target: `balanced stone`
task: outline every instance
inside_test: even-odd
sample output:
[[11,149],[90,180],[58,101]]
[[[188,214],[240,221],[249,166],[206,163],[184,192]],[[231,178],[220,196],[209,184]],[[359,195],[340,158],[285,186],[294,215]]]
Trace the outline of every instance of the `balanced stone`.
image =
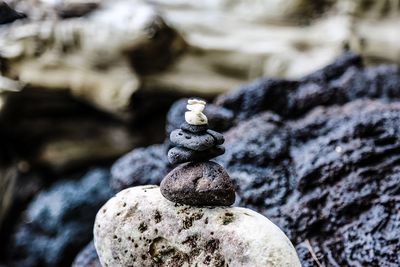
[[94,243],[102,266],[122,267],[131,266],[156,266],[173,267],[180,266],[184,267],[195,266],[201,267],[212,266],[257,267],[261,266],[278,267],[301,267],[300,263],[294,247],[282,231],[267,218],[249,209],[233,207],[218,207],[210,208],[179,205],[169,201],[162,196],[157,186],[140,186],[127,189],[122,191],[108,201],[99,211],[96,217],[94,228]]
[[235,189],[229,176],[222,166],[212,161],[207,161],[205,162],[193,162],[185,163],[172,170],[162,181],[160,187],[162,195],[169,200],[177,203],[200,206],[229,206],[233,204],[235,200]]
[[207,124],[203,125],[193,125],[189,124],[186,122],[185,122],[181,124],[180,128],[185,131],[188,131],[192,133],[203,133],[207,131],[208,127],[208,125]]
[[207,117],[202,113],[204,110],[206,103],[205,101],[196,99],[189,99],[188,102],[187,109],[190,111],[185,112],[185,120],[188,124],[195,125],[207,125],[208,121]]
[[225,140],[223,135],[222,134],[217,132],[210,129],[208,129],[207,132],[209,134],[215,139],[217,145],[219,145],[223,144]]
[[210,159],[218,156],[223,154],[225,151],[224,147],[220,146],[215,146],[211,148],[204,151],[196,151],[182,147],[175,147],[171,148],[168,152],[168,159],[171,164],[175,164],[193,161],[202,161]]
[[171,132],[170,137],[171,142],[172,142],[177,145],[183,146],[183,147],[197,151],[203,151],[212,147],[213,147],[216,141],[213,137],[212,135],[206,133],[204,134],[195,134],[188,132],[186,132],[180,129],[178,129]]
[[208,120],[206,116],[202,113],[197,113],[190,111],[186,112],[185,113],[185,119],[189,124],[196,125],[206,125],[208,122]]

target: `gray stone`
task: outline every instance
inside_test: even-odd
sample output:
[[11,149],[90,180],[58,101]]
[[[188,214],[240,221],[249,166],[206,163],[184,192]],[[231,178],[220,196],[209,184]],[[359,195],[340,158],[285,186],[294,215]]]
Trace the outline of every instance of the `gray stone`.
[[225,140],[223,135],[220,133],[210,129],[208,129],[207,132],[209,134],[214,138],[216,144],[219,145],[223,144]]
[[225,150],[224,147],[220,146],[216,146],[204,151],[196,151],[181,147],[177,147],[171,148],[168,152],[168,159],[171,164],[175,164],[187,162],[192,161],[204,161],[218,156],[224,154]]
[[169,200],[178,203],[199,206],[229,206],[233,204],[235,200],[235,189],[228,174],[222,166],[212,161],[208,161],[206,162],[191,162],[180,165],[171,171],[162,181],[160,187],[162,195]]
[[192,150],[199,151],[203,151],[208,149],[214,146],[215,142],[215,140],[212,135],[205,133],[207,134],[195,134],[188,132],[186,132],[180,129],[178,129],[171,132],[170,137],[171,142],[177,145],[179,145]]
[[193,133],[202,133],[206,132],[208,128],[208,124],[204,125],[193,125],[189,124],[186,122],[185,122],[181,124],[180,128],[185,131],[187,131]]
[[169,201],[162,196],[157,186],[141,186],[123,190],[105,204],[97,213],[94,229],[94,242],[102,266],[122,267],[131,266],[159,266],[172,267],[181,266],[185,267],[192,266],[225,266],[246,267],[250,266],[289,267],[301,267],[300,263],[295,250],[289,240],[281,230],[265,217],[249,209],[226,207],[202,208],[183,205],[177,205]]

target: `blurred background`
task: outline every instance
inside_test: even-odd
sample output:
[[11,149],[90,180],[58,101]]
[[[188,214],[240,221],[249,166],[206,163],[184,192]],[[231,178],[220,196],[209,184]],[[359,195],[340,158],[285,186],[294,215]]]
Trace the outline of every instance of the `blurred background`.
[[[361,55],[367,65],[386,63],[400,64],[400,0],[392,0],[181,0],[0,0],[0,237],[0,265],[9,266],[70,266],[78,252],[91,240],[91,230],[96,210],[114,193],[108,187],[109,168],[115,160],[135,148],[163,142],[165,138],[165,117],[172,103],[179,98],[190,96],[202,97],[211,101],[214,97],[260,77],[281,77],[289,79],[298,79],[325,66],[347,50]],[[43,227],[40,231],[30,226],[28,218],[36,218]],[[59,204],[43,210],[43,206],[53,202]],[[68,218],[73,213],[75,220]]]

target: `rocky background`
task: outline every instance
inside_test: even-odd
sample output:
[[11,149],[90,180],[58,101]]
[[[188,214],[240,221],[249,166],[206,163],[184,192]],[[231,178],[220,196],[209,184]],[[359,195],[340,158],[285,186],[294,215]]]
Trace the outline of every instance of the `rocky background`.
[[400,266],[400,232],[400,70],[399,1],[324,1],[291,0],[287,1],[191,1],[65,0],[59,1],[25,0],[0,1],[0,239],[0,266],[100,266],[91,240],[94,217],[101,205],[116,192],[133,185],[158,184],[171,167],[166,160],[166,152],[170,145],[165,137],[183,121],[186,96],[202,97],[213,102],[206,109],[211,128],[225,133],[227,152],[216,160],[228,170],[236,185],[238,205],[251,208],[267,216],[285,231],[295,245],[304,266]]

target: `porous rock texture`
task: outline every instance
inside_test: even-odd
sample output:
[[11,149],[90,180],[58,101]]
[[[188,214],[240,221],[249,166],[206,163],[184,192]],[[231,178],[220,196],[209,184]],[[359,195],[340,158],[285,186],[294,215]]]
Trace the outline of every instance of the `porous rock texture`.
[[[333,63],[318,71],[298,80],[291,81],[279,79],[260,79],[219,97],[215,102],[215,106],[234,115],[225,125],[230,125],[225,133],[226,153],[218,158],[217,162],[224,166],[236,186],[238,204],[255,210],[267,216],[284,231],[295,245],[304,266],[398,266],[400,262],[400,215],[398,211],[400,206],[400,72],[397,66],[385,65],[365,68],[360,58],[352,54],[344,54]],[[154,168],[145,177],[135,176],[129,179],[135,184],[171,167],[167,164]],[[152,151],[144,148],[140,151],[145,155]],[[169,116],[176,111],[174,105]],[[135,173],[134,166],[128,173]],[[158,176],[160,182],[163,176]]]
[[204,162],[189,162],[179,165],[174,169],[162,180],[160,188],[162,195],[173,202],[195,206],[229,206],[233,204],[235,200],[235,189],[229,176],[222,166],[212,161],[208,161]]
[[221,207],[209,208],[198,208],[190,206],[174,204],[163,197],[157,186],[139,186],[124,190],[119,193],[102,207],[97,214],[94,229],[94,241],[102,266],[226,266],[264,266],[295,267],[300,265],[295,249],[282,231],[265,217],[249,209]]
[[13,267],[21,266],[28,267],[37,267],[41,266],[46,267],[70,266],[74,256],[84,246],[92,239],[92,228],[96,212],[106,200],[112,196],[111,188],[108,186],[109,176],[109,172],[102,169],[96,169],[91,171],[78,181],[60,181],[47,190],[40,193],[29,206],[23,219],[12,239],[9,243],[10,257],[8,264]]

